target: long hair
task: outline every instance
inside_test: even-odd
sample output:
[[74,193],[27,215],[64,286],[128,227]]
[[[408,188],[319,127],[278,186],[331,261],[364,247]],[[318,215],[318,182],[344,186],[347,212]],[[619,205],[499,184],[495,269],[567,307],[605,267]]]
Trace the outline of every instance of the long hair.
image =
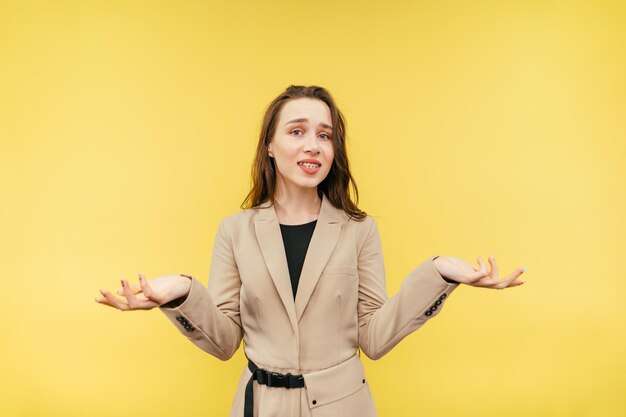
[[[331,136],[334,149],[334,160],[327,176],[316,188],[321,199],[323,192],[335,207],[342,209],[350,217],[361,222],[368,214],[358,208],[358,188],[350,172],[349,163],[345,146],[346,136],[346,127],[344,118],[331,95],[327,90],[319,86],[302,86],[290,85],[287,89],[275,98],[268,106],[264,116],[251,175],[252,188],[241,205],[241,209],[254,208],[269,200],[273,206],[276,187],[276,168],[274,160],[268,155],[268,147],[275,133],[278,117],[283,106],[289,100],[300,98],[310,98],[320,100],[327,104],[330,109],[333,131]],[[352,201],[350,194],[350,185],[354,192],[356,204]]]

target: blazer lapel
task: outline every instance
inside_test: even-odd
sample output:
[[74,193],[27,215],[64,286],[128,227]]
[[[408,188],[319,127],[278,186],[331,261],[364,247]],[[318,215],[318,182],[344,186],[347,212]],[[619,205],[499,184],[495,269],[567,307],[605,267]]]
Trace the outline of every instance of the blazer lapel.
[[268,270],[288,316],[294,331],[296,343],[299,345],[299,334],[294,302],[286,256],[278,219],[275,210],[269,201],[264,203],[260,207],[259,212],[255,220],[255,233]]
[[343,211],[333,206],[323,193],[320,212],[305,258],[300,277],[295,302],[294,302],[285,250],[279,223],[274,206],[268,201],[259,206],[258,214],[255,219],[255,233],[269,272],[292,325],[297,341],[299,338],[298,323],[325,266],[333,252],[338,240],[341,230],[341,226],[347,217]]
[[323,195],[321,209],[309,246],[306,253],[297,289],[295,303],[296,315],[299,322],[321,275],[337,244],[341,231],[342,225],[346,217],[344,211],[333,206],[324,193]]

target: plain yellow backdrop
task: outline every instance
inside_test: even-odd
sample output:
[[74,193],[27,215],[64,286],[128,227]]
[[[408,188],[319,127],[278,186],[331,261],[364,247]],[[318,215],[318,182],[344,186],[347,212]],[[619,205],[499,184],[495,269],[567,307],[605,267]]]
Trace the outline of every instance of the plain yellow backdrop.
[[394,295],[406,273],[433,254],[457,256],[471,262],[494,253],[503,277],[522,265],[528,269],[523,287],[499,291],[460,286],[441,314],[376,362],[363,357],[380,416],[626,416],[626,321],[624,255],[626,247],[626,6],[624,2],[488,1],[460,2],[262,1],[0,1],[0,181],[1,273],[0,415],[8,416],[226,416],[245,360],[241,347],[232,360],[224,363],[195,347],[158,311],[121,312],[95,303],[99,288],[118,289],[120,277],[136,283],[138,271],[149,277],[172,273],[190,273],[207,284],[214,235],[221,218],[237,211],[250,186],[250,168],[264,111],[270,100],[291,84],[324,86],[332,92],[347,120],[349,157],[360,194],[359,206],[378,220],[383,243],[389,295]]

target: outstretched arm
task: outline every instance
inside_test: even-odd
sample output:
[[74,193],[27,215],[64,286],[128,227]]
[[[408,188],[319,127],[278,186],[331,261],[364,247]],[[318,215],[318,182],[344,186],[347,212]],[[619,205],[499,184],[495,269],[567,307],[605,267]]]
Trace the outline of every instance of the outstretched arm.
[[222,360],[227,360],[235,353],[239,346],[243,336],[240,317],[239,304],[239,293],[241,285],[240,277],[224,221],[221,220],[215,239],[211,264],[208,289],[203,286],[197,279],[187,276],[191,281],[191,287],[188,295],[169,304],[158,307],[191,342],[203,350]]
[[239,308],[239,292],[241,285],[239,273],[235,260],[230,239],[223,219],[219,225],[215,240],[211,265],[208,289],[192,276],[180,274],[160,276],[149,280],[139,274],[140,285],[131,285],[127,280],[121,279],[122,288],[115,293],[125,298],[119,298],[109,291],[100,290],[102,297],[95,298],[96,302],[124,311],[135,310],[148,310],[157,307],[167,316],[188,339],[203,350],[222,360],[228,360],[238,348],[243,336]]
[[369,231],[358,256],[359,290],[358,312],[359,326],[359,345],[366,355],[373,359],[378,359],[388,352],[405,337],[422,326],[439,313],[449,295],[462,283],[473,286],[498,289],[513,287],[525,283],[516,280],[526,269],[520,268],[504,280],[498,280],[498,269],[494,258],[490,257],[492,270],[488,271],[482,258],[478,258],[479,268],[461,259],[447,256],[432,256],[414,269],[405,277],[398,292],[391,298],[387,298],[384,262],[381,242],[377,222],[372,218]]
[[431,257],[411,271],[404,279],[398,292],[391,298],[387,298],[384,261],[380,236],[377,224],[373,218],[369,218],[371,223],[367,236],[360,250],[358,258],[359,292],[358,310],[359,330],[359,344],[364,353],[372,359],[378,359],[388,352],[406,336],[416,330],[440,312],[444,302],[460,283],[447,282],[438,271],[433,261],[436,256]]

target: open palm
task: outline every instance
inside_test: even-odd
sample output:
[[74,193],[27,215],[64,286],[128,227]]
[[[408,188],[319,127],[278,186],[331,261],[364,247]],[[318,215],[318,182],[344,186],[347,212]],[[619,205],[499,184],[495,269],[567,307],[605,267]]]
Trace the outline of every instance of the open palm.
[[188,293],[190,285],[190,280],[180,275],[165,275],[147,280],[142,274],[139,274],[139,284],[129,285],[128,281],[121,279],[122,288],[116,291],[116,294],[125,297],[121,298],[106,290],[99,290],[104,298],[96,298],[96,302],[122,310],[135,310],[140,309],[147,310],[159,306]]
[[491,267],[490,271],[481,256],[477,258],[479,266],[474,265],[460,258],[448,256],[440,256],[433,260],[436,267],[442,276],[452,280],[472,286],[496,289],[501,289],[513,287],[521,285],[526,281],[516,279],[527,270],[521,266],[503,280],[499,280],[499,270],[494,257],[490,255],[489,260]]

